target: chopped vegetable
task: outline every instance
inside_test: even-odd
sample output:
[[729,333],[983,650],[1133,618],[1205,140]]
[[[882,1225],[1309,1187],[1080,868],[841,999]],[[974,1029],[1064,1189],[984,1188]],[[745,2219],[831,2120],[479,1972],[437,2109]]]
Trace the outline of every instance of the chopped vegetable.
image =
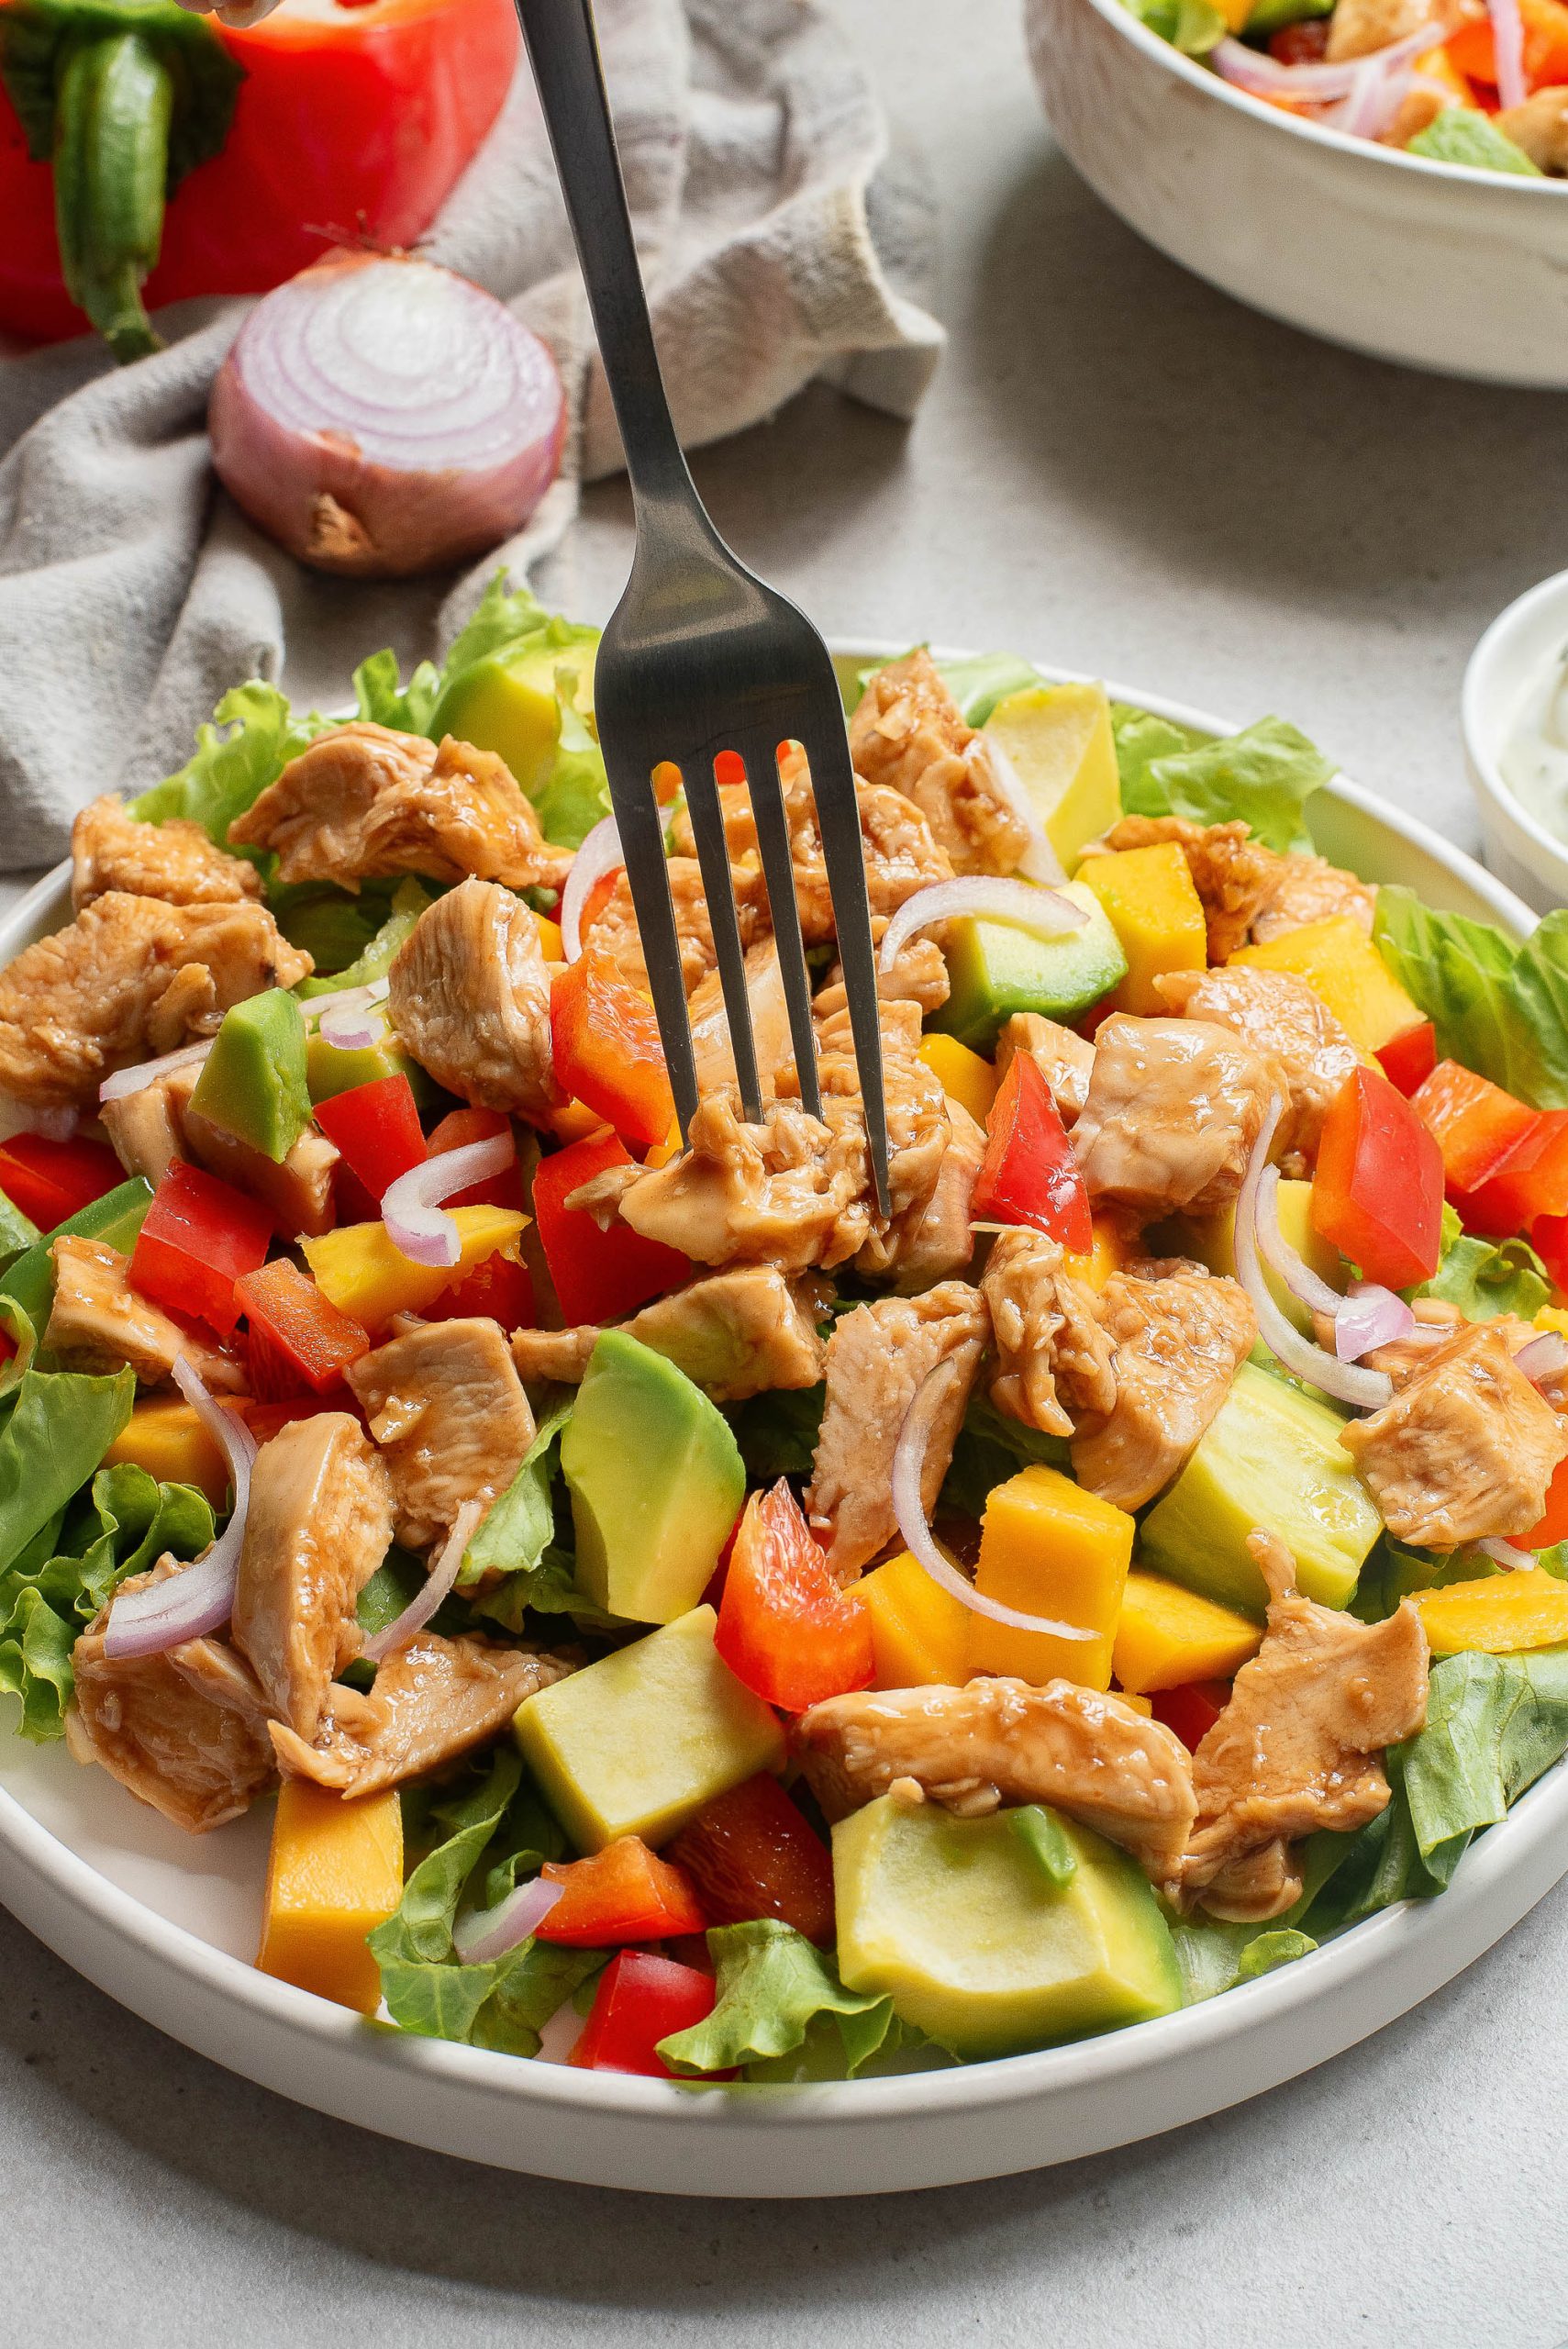
[[782,1477],[768,1492],[753,1494],[746,1505],[726,1574],[716,1636],[717,1652],[741,1682],[768,1702],[797,1713],[826,1698],[870,1685],[875,1670],[871,1623],[857,1600],[840,1592],[788,1484]]
[[961,1685],[969,1674],[969,1609],[933,1579],[917,1557],[906,1550],[868,1573],[854,1587],[856,1599],[870,1620],[874,1664],[872,1685],[881,1688]]
[[639,1306],[686,1281],[692,1269],[687,1259],[659,1242],[642,1237],[617,1220],[605,1231],[587,1212],[567,1206],[569,1195],[610,1166],[631,1164],[630,1153],[614,1134],[606,1132],[572,1144],[542,1159],[533,1178],[532,1203],[539,1242],[562,1312],[568,1323],[605,1323],[625,1319]]
[[637,2074],[659,2077],[677,2076],[658,2053],[661,2042],[691,2030],[711,2013],[717,1995],[713,1976],[664,1957],[639,1951],[622,1951],[600,1976],[589,2019],[570,2056],[571,2064],[581,2068]]
[[1535,1128],[1538,1114],[1498,1086],[1451,1059],[1441,1062],[1411,1098],[1411,1107],[1436,1137],[1441,1149],[1446,1189],[1463,1213],[1463,1200],[1498,1172]]
[[1435,1068],[1437,1059],[1436,1030],[1429,1019],[1406,1030],[1377,1051],[1375,1057],[1386,1076],[1407,1098],[1415,1093]]
[[639,1837],[628,1834],[588,1857],[566,1865],[546,1864],[543,1877],[560,1888],[561,1897],[536,1928],[541,1941],[584,1947],[602,1947],[667,1939],[702,1932],[707,1920],[684,1871],[651,1850]]
[[1367,1279],[1396,1289],[1429,1278],[1438,1269],[1441,1245],[1444,1162],[1439,1142],[1415,1104],[1408,1104],[1385,1077],[1362,1068],[1346,1080],[1325,1118],[1312,1191],[1311,1220],[1317,1232],[1358,1265]]
[[997,1092],[987,1122],[987,1145],[972,1197],[972,1219],[1032,1226],[1082,1255],[1095,1247],[1094,1227],[1083,1175],[1041,1071],[1028,1052],[1015,1053]]
[[420,1312],[452,1285],[495,1254],[515,1255],[526,1217],[493,1208],[469,1207],[450,1210],[459,1233],[460,1252],[456,1266],[417,1264],[397,1249],[382,1223],[345,1225],[301,1245],[321,1292],[342,1312],[373,1333],[384,1328],[396,1312]]
[[1227,1682],[1257,1650],[1262,1637],[1258,1625],[1247,1617],[1172,1580],[1140,1567],[1129,1572],[1115,1632],[1114,1669],[1120,1687],[1140,1693],[1174,1691],[1189,1684]]
[[365,2015],[375,2014],[382,1999],[380,1974],[366,1936],[395,1914],[403,1896],[403,1839],[400,1800],[395,1790],[350,1801],[301,1778],[285,1778],[280,1789],[273,1823],[258,1969]]
[[1230,1696],[1230,1682],[1217,1678],[1188,1683],[1155,1692],[1151,1699],[1152,1717],[1169,1728],[1194,1752],[1225,1709]]
[[762,1772],[711,1800],[681,1829],[665,1850],[694,1883],[706,1918],[717,1927],[766,1918],[778,1919],[813,1943],[829,1946],[833,1938],[832,1865],[827,1847],[775,1776]]
[[662,1141],[674,1116],[674,1107],[652,1003],[630,986],[607,956],[591,945],[552,981],[550,1019],[554,1071],[559,1083],[572,1096],[611,1124],[626,1143],[645,1146]]
[[286,991],[273,987],[227,1010],[200,1072],[191,1099],[191,1109],[276,1163],[282,1164],[311,1119],[311,1104],[306,1077],[306,1022],[297,999]]
[[[482,1141],[517,1137],[511,1119],[500,1111],[469,1107],[450,1111],[439,1119],[428,1137],[428,1153],[432,1159]],[[449,1200],[449,1207],[484,1205],[521,1211],[526,1204],[521,1166],[515,1154],[511,1162],[494,1174],[468,1185]]]
[[1128,973],[1110,998],[1110,1008],[1145,1018],[1163,1015],[1169,1008],[1154,984],[1161,974],[1181,971],[1203,972],[1207,966],[1207,919],[1180,843],[1166,841],[1085,859],[1079,876],[1105,907],[1128,962]]
[[281,1258],[240,1277],[235,1284],[235,1297],[247,1322],[252,1391],[265,1400],[305,1390],[323,1396],[340,1385],[349,1365],[370,1350],[366,1330],[334,1306],[312,1279],[286,1258]]
[[377,1207],[390,1184],[425,1160],[427,1150],[413,1092],[406,1074],[398,1072],[366,1084],[355,1085],[317,1103],[315,1122],[340,1153],[341,1160]]
[[974,1586],[984,1596],[1034,1615],[1060,1618],[1090,1637],[1058,1641],[1043,1631],[1019,1631],[974,1615],[970,1631],[970,1671],[1013,1675],[1038,1687],[1060,1675],[1090,1688],[1109,1687],[1114,1642],[1136,1528],[1131,1516],[1050,1467],[1031,1464],[992,1491],[986,1504]]
[[134,1286],[177,1315],[200,1318],[224,1337],[236,1328],[241,1309],[234,1290],[237,1279],[264,1264],[272,1236],[272,1216],[257,1202],[200,1169],[177,1160],[161,1183],[142,1221],[131,1257],[130,1278]]
[[0,1145],[0,1189],[12,1206],[39,1229],[53,1235],[61,1225],[123,1183],[123,1170],[112,1149],[80,1135],[62,1141],[32,1133],[15,1133]]

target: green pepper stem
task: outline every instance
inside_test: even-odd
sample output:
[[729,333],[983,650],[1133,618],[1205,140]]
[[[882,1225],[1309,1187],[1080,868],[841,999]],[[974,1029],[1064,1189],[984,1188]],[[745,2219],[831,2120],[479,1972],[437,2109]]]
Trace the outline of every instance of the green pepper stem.
[[161,239],[173,92],[171,75],[147,41],[129,31],[83,41],[71,51],[58,83],[54,161],[56,217],[62,271],[69,294],[107,340],[121,363],[162,348],[141,301],[141,286],[157,260]]

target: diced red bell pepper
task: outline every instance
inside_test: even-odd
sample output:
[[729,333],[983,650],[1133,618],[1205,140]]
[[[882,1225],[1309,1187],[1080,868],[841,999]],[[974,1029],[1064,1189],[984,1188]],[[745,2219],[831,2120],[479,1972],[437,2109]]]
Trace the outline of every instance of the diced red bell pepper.
[[499,1252],[477,1264],[470,1273],[420,1309],[423,1319],[433,1321],[477,1317],[493,1319],[506,1330],[534,1327],[537,1319],[532,1279],[526,1264]]
[[331,1303],[307,1274],[287,1258],[279,1258],[236,1280],[233,1292],[248,1324],[248,1349],[252,1391],[259,1398],[282,1399],[304,1390],[322,1395],[341,1384],[348,1367],[371,1349],[364,1328]]
[[1560,1298],[1568,1297],[1568,1215],[1539,1217],[1529,1229],[1529,1241],[1541,1260]]
[[589,890],[579,918],[579,939],[585,942],[593,928],[606,909],[617,886],[622,868],[617,867],[600,874]]
[[617,1222],[603,1231],[590,1214],[565,1205],[570,1194],[608,1167],[633,1164],[630,1154],[617,1137],[606,1130],[542,1157],[533,1177],[532,1204],[538,1237],[563,1317],[569,1324],[614,1322],[689,1278],[692,1265],[684,1255]]
[[1407,1098],[1413,1095],[1429,1075],[1437,1063],[1436,1033],[1433,1023],[1427,1019],[1405,1030],[1377,1050],[1374,1055],[1386,1076]]
[[1193,1753],[1225,1709],[1231,1695],[1231,1683],[1222,1679],[1192,1682],[1153,1693],[1150,1700],[1153,1717],[1176,1734]]
[[[1532,92],[1543,86],[1568,82],[1568,12],[1560,0],[1519,0],[1523,29],[1523,63],[1528,88]],[[1464,76],[1495,86],[1498,77],[1492,20],[1486,8],[1471,10],[1448,36],[1445,46],[1450,63]]]
[[1315,1230],[1360,1267],[1365,1279],[1396,1289],[1428,1278],[1437,1270],[1441,1243],[1443,1160],[1434,1134],[1385,1077],[1362,1066],[1346,1080],[1325,1118],[1312,1189],[1311,1218]]
[[[431,1131],[427,1148],[430,1158],[481,1141],[495,1139],[512,1131],[512,1120],[503,1112],[482,1108],[467,1107],[447,1113]],[[518,1212],[524,1208],[522,1169],[516,1162],[503,1168],[498,1174],[469,1186],[442,1203],[446,1207],[487,1205]]]
[[1506,1236],[1523,1231],[1538,1218],[1568,1215],[1568,1109],[1538,1113],[1512,1151],[1484,1185],[1455,1201],[1466,1228],[1491,1236]]
[[1322,61],[1326,54],[1329,27],[1323,20],[1308,20],[1286,25],[1270,36],[1267,43],[1268,52],[1283,64],[1291,65]]
[[225,1407],[236,1409],[259,1445],[266,1442],[289,1424],[327,1412],[341,1412],[363,1419],[363,1409],[352,1390],[343,1384],[318,1395],[304,1393],[276,1399],[253,1397],[222,1398]]
[[569,1095],[608,1121],[628,1143],[646,1147],[664,1141],[674,1119],[674,1106],[655,1014],[650,1001],[628,983],[609,956],[591,945],[551,983],[550,1013],[553,1063],[557,1081]]
[[540,1872],[546,1880],[562,1885],[562,1898],[535,1930],[540,1941],[582,1947],[602,1947],[702,1932],[708,1920],[693,1887],[682,1869],[657,1854],[636,1834],[617,1839],[597,1854],[565,1865],[547,1864]]
[[1446,1189],[1456,1202],[1473,1192],[1496,1174],[1524,1140],[1539,1114],[1488,1080],[1450,1059],[1440,1062],[1411,1098],[1411,1107],[1438,1139],[1442,1157]]
[[868,1687],[875,1672],[871,1620],[862,1606],[839,1590],[788,1483],[781,1477],[771,1490],[751,1495],[734,1542],[715,1635],[717,1650],[737,1677],[763,1700],[796,1713],[832,1696]]
[[125,1180],[124,1171],[113,1149],[89,1139],[74,1137],[61,1141],[30,1132],[17,1132],[0,1144],[0,1191],[43,1231],[47,1233]]
[[141,1227],[131,1259],[129,1280],[134,1288],[178,1315],[199,1318],[225,1337],[236,1328],[241,1311],[234,1284],[264,1264],[273,1233],[270,1210],[208,1173],[176,1159],[156,1191]]
[[674,2076],[655,2052],[661,2040],[706,2020],[716,2003],[716,1985],[712,1976],[659,1954],[623,1949],[601,1975],[590,2016],[569,2059],[573,2066],[662,2077]]
[[342,1163],[372,1202],[374,1215],[388,1186],[426,1160],[427,1148],[412,1088],[406,1074],[399,1072],[349,1089],[316,1106],[316,1124],[339,1151]]
[[1091,1212],[1083,1175],[1042,1073],[1028,1052],[1015,1052],[987,1119],[987,1144],[973,1191],[971,1214],[974,1219],[1027,1225],[1040,1230],[1074,1253],[1088,1254],[1095,1245]]
[[762,1772],[707,1803],[677,1834],[666,1850],[695,1884],[708,1920],[717,1926],[777,1917],[819,1945],[831,1945],[835,1930],[832,1864],[828,1848],[776,1778]]
[[1568,1459],[1558,1464],[1549,1485],[1544,1513],[1538,1524],[1520,1539],[1521,1546],[1535,1552],[1568,1540]]

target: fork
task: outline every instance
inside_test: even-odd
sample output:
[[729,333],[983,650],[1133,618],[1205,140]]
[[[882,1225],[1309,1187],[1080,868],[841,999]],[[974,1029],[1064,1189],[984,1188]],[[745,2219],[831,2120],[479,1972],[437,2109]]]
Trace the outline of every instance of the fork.
[[601,746],[683,1141],[698,1102],[698,1085],[653,773],[662,765],[680,771],[697,851],[743,1111],[753,1123],[762,1117],[757,1054],[715,759],[736,752],[744,766],[779,959],[800,1098],[813,1116],[822,1116],[810,994],[778,760],[785,744],[800,743],[811,774],[879,1207],[889,1213],[888,1144],[875,969],[862,842],[841,695],[824,640],[796,607],[750,573],[719,537],[695,488],[670,415],[630,224],[589,0],[515,0],[559,174],[625,453],[635,513],[636,548],[629,581],[600,641],[595,695]]

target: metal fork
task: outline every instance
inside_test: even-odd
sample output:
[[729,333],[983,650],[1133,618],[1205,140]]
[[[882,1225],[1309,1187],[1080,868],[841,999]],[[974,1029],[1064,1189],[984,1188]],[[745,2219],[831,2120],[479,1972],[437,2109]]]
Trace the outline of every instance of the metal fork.
[[637,258],[589,0],[515,0],[557,165],[625,453],[638,539],[629,582],[603,635],[595,673],[597,722],[626,866],[683,1139],[698,1102],[698,1087],[653,770],[667,763],[680,770],[701,867],[743,1110],[753,1122],[762,1115],[759,1069],[715,763],[720,751],[738,752],[745,768],[785,996],[800,1097],[814,1116],[822,1114],[808,981],[777,760],[781,746],[798,740],[810,768],[879,1205],[888,1213],[888,1150],[875,967],[862,837],[841,697],[824,640],[795,605],[755,577],[725,545],[696,494],[671,418]]

